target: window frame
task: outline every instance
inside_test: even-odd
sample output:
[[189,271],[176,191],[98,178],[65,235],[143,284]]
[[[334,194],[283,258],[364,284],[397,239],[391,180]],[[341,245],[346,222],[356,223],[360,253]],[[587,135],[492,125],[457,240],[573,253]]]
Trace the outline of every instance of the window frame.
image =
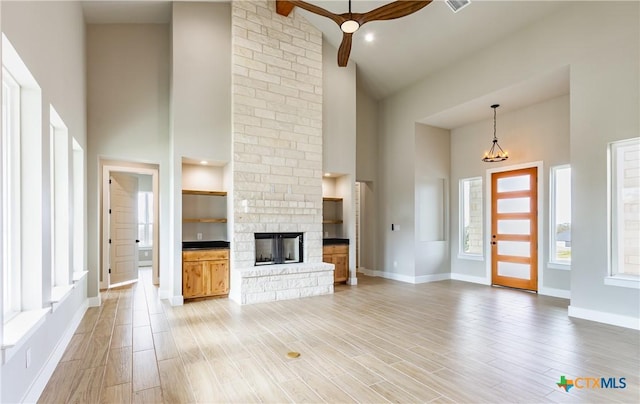
[[[482,176],[477,176],[475,177],[463,178],[459,180],[459,212],[458,210],[459,224],[458,251],[458,258],[472,260],[484,261],[484,217],[484,182]],[[481,244],[479,253],[471,253],[464,251],[465,239],[465,222],[467,205],[470,203],[466,201],[465,184],[467,183],[471,183],[471,181],[480,181],[481,198],[479,202],[481,211],[481,219],[480,223],[482,227],[481,237],[480,238]]]
[[141,220],[140,215],[138,215],[138,226],[144,226],[143,235],[140,234],[140,230],[138,228],[138,236],[140,240],[140,248],[153,248],[153,224],[154,213],[153,215],[154,201],[153,192],[149,191],[143,191],[138,193],[138,202],[140,205],[140,195],[144,195],[144,216],[144,220]]
[[[567,169],[571,170],[570,164],[561,164],[563,165],[552,166],[549,173],[550,179],[550,189],[549,212],[549,254],[548,267],[556,269],[570,270],[572,262],[571,259],[567,261],[556,260],[556,234],[555,229],[557,225],[556,220],[556,195],[557,191],[556,187],[557,181],[557,171]],[[570,204],[572,195],[570,195]],[[571,206],[569,208],[571,211]]]
[[70,251],[71,247],[71,224],[70,209],[72,205],[70,197],[70,146],[68,129],[63,120],[52,105],[50,105],[50,184],[51,192],[50,196],[51,212],[51,286],[52,292],[51,301],[58,301],[65,293],[71,283],[72,268]]
[[620,223],[624,216],[619,214],[619,212],[624,212],[624,206],[622,203],[622,194],[623,188],[618,186],[623,169],[618,151],[625,147],[636,145],[640,145],[640,137],[633,138],[615,141],[608,144],[607,154],[608,178],[608,258],[608,272],[605,278],[605,284],[613,286],[626,287],[640,289],[640,275],[627,274],[618,271],[620,264],[620,256],[624,254],[624,235],[620,235],[624,230],[624,226]]
[[3,322],[7,323],[22,311],[21,256],[21,194],[20,190],[21,178],[21,86],[3,65],[2,70],[2,112],[3,116],[2,125],[2,139],[0,148],[2,149],[2,248],[3,298]]

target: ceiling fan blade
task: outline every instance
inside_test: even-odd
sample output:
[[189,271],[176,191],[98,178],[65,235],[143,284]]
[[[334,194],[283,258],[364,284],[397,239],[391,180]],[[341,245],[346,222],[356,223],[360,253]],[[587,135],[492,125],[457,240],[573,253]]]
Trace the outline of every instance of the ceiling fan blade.
[[419,1],[407,1],[402,0],[398,1],[395,1],[370,11],[362,14],[354,14],[354,19],[362,25],[367,22],[383,20],[391,20],[409,15],[425,7],[430,4],[433,0]]
[[306,10],[324,17],[327,17],[337,23],[335,24],[341,25],[346,19],[342,16],[331,12],[325,9],[315,5],[308,3],[304,1],[296,0],[287,0],[286,2],[292,5]]
[[341,67],[346,67],[348,62],[352,44],[352,33],[343,33],[343,39],[338,51],[337,57],[338,61],[338,65]]

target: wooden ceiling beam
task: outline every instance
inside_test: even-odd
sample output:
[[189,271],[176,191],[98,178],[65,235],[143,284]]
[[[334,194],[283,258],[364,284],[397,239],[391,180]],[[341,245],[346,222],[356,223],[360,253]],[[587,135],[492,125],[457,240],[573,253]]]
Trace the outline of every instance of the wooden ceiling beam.
[[276,0],[276,10],[277,14],[287,17],[291,12],[293,10],[294,6],[290,1],[282,0]]

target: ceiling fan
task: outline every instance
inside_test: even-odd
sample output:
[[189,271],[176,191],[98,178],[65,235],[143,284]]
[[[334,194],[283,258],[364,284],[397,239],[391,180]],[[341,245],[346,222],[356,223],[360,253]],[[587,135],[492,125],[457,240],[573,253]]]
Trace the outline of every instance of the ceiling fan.
[[400,0],[387,4],[365,13],[351,13],[351,0],[349,0],[349,9],[348,13],[336,14],[317,6],[304,1],[292,0],[276,0],[276,12],[281,15],[288,16],[294,7],[299,7],[313,13],[329,18],[338,24],[343,33],[343,39],[338,51],[338,65],[342,67],[346,66],[349,58],[352,42],[352,35],[363,25],[368,22],[395,19],[409,15],[417,11],[430,4],[433,0],[419,1],[410,1]]

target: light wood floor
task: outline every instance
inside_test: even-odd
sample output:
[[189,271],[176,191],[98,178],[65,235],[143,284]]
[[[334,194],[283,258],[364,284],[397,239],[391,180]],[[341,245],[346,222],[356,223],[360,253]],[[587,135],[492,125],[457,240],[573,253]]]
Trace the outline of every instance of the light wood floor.
[[[639,375],[639,335],[637,331],[567,318],[567,300],[540,296],[524,292],[452,281],[414,285],[362,276],[357,287],[337,286],[334,295],[239,307],[226,299],[201,301],[174,308],[160,301],[145,271],[143,282],[103,293],[103,307],[89,309],[41,397],[40,403],[155,402],[372,402],[640,402]],[[626,389],[571,389],[568,393],[556,386],[562,374],[568,379],[579,377],[626,377]],[[300,352],[300,357],[292,360],[285,355],[290,351]]]

